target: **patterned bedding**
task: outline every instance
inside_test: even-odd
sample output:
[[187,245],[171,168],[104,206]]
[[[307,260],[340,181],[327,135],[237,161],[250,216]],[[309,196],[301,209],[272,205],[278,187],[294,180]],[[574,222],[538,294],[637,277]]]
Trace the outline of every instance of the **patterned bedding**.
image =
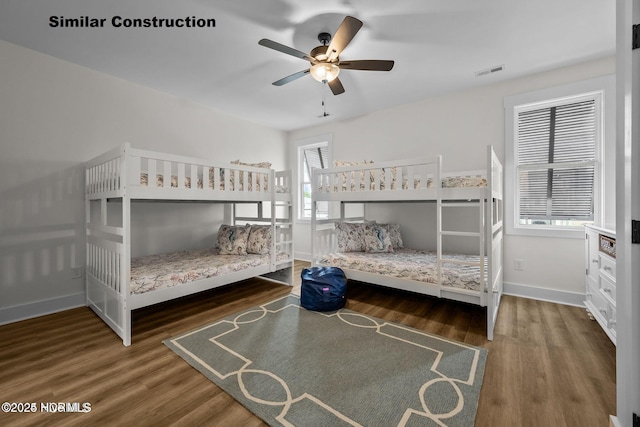
[[[485,178],[481,176],[451,176],[442,179],[442,188],[480,188],[487,187],[487,182]],[[351,180],[351,187],[350,191],[355,191],[359,185],[359,191],[366,191],[364,175],[358,180],[356,174]],[[402,180],[402,190],[417,189],[421,189],[421,179],[415,177],[412,189],[407,178]],[[333,188],[333,192],[343,191],[347,190],[347,178],[343,175],[341,191],[336,183]],[[377,189],[376,181],[374,179],[372,174],[369,183],[369,190],[373,191]],[[395,176],[390,183],[391,190],[397,190],[397,186]],[[320,191],[331,191],[331,185],[324,185],[319,188]],[[380,189],[385,190],[385,185],[384,176],[381,176],[380,185]],[[427,188],[433,188],[433,179],[427,178]]]
[[[435,252],[403,248],[399,248],[390,253],[377,253],[355,252],[333,253],[324,255],[318,264],[326,265],[378,274],[388,276],[402,278],[434,284],[438,283],[437,273],[436,256]],[[480,280],[480,270],[478,266],[471,266],[442,262],[442,285],[460,289],[480,291],[481,287]],[[461,261],[479,262],[479,256],[452,254],[446,254],[445,258]]]
[[[270,255],[258,255],[254,254],[242,255],[220,255],[217,249],[201,249],[175,252],[164,254],[132,258],[131,263],[131,275],[130,288],[132,294],[139,294],[212,277],[219,276],[233,272],[260,266],[270,262]],[[284,260],[288,258],[288,254],[279,254],[277,260]]]
[[[267,174],[260,174],[258,177],[258,183],[263,183],[262,187],[263,191],[268,191],[268,178]],[[142,171],[140,178],[140,186],[149,186],[149,182],[148,173]],[[164,177],[160,174],[156,174],[156,187],[164,187]],[[172,174],[170,187],[174,188],[178,188],[178,177]],[[276,193],[288,193],[289,189],[285,186],[278,185],[276,188]],[[229,187],[230,192],[234,190],[234,172],[232,171],[230,177]],[[191,188],[191,177],[184,177],[184,188]],[[208,187],[210,189],[214,189],[214,177],[210,172]],[[222,175],[220,180],[218,181],[220,190],[224,192],[224,175]],[[251,172],[249,172],[249,179],[247,191],[252,191],[252,183]],[[202,178],[198,178],[196,188],[203,189],[203,182]],[[240,178],[239,191],[244,191],[243,177],[241,175]]]

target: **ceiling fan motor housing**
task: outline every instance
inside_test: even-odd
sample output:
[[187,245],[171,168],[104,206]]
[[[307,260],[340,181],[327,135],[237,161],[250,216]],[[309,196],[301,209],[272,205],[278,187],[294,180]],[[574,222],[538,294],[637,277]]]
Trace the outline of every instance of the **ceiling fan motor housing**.
[[325,61],[328,59],[327,52],[328,46],[318,46],[311,50],[310,55],[311,57],[315,58],[320,61]]

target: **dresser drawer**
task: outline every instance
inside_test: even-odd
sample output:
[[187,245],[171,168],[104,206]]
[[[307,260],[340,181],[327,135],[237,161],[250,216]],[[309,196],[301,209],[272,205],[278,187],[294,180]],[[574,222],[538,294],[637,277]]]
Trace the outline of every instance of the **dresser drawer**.
[[609,279],[605,274],[600,277],[600,289],[606,296],[610,297],[614,305],[616,301],[616,286],[615,282]]
[[608,319],[608,313],[610,304],[603,292],[599,289],[595,289],[590,286],[588,290],[586,300],[590,302],[596,309],[596,313],[591,313],[596,316],[600,316],[604,320]]
[[614,281],[616,277],[616,261],[613,259],[605,255],[600,255],[600,271],[610,276]]
[[587,277],[593,278],[596,282],[598,280],[600,265],[600,260],[599,249],[598,234],[591,231],[586,232],[586,249],[585,253],[586,257],[586,269]]

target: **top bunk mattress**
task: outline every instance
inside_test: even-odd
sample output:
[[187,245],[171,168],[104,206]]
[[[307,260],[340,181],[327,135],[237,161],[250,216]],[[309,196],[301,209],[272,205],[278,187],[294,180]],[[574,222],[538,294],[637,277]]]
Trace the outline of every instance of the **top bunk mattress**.
[[[438,285],[437,259],[436,252],[403,248],[399,248],[390,253],[338,252],[323,255],[318,264],[354,270],[423,282],[434,285]],[[479,256],[475,255],[447,254],[442,257],[458,261],[479,263],[476,265],[466,265],[442,262],[442,286],[473,291],[481,291],[482,285],[480,279]]]
[[[249,254],[245,255],[220,255],[218,249],[214,248],[181,251],[163,254],[131,258],[131,273],[130,288],[131,294],[140,294],[213,277],[220,276],[234,272],[270,264],[270,255]],[[282,253],[277,256],[278,261],[285,260],[289,258],[287,254]]]

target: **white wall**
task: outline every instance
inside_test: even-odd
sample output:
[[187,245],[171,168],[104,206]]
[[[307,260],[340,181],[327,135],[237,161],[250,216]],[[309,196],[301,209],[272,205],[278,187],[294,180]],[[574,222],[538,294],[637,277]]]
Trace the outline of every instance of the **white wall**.
[[[130,142],[136,147],[222,161],[240,160],[250,162],[271,161],[276,169],[283,169],[287,163],[286,133],[241,120],[199,105],[11,44],[0,41],[0,323],[84,303],[84,280],[72,278],[72,267],[84,265],[84,175],[83,162],[125,141]],[[137,226],[132,247],[138,254],[211,245],[219,207],[198,204],[165,207],[160,204],[146,204],[134,208],[147,214],[146,218],[134,217],[131,222]]]
[[[295,141],[321,134],[333,134],[333,159],[350,160],[388,160],[440,154],[444,156],[444,171],[484,169],[486,161],[485,150],[487,145],[493,144],[498,156],[504,163],[504,97],[515,94],[615,73],[615,59],[611,57],[560,69],[433,98],[376,112],[359,118],[317,126],[291,132],[289,136],[290,158],[294,159],[293,153]],[[522,294],[532,291],[542,298],[561,299],[571,303],[580,303],[584,289],[584,242],[580,239],[569,239],[511,236],[505,236],[505,282]],[[429,233],[415,221],[426,212],[422,205],[402,207],[402,218],[413,217],[406,226],[408,239],[418,241]],[[296,229],[296,252],[299,257],[308,258],[310,251],[310,231],[307,225],[301,224]],[[515,257],[524,260],[524,271],[516,271],[513,267]],[[376,213],[392,220],[392,214]],[[544,289],[553,289],[551,298]]]

